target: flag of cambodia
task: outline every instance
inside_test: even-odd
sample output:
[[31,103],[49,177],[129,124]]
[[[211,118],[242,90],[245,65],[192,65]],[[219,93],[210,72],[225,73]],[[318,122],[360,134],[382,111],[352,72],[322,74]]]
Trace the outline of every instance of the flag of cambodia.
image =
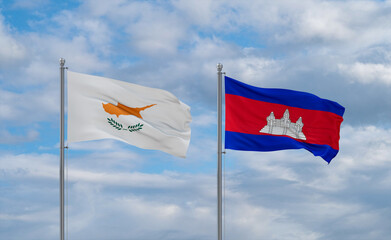
[[319,156],[329,163],[337,154],[339,150],[340,126],[343,120],[343,116],[345,108],[333,101],[321,98],[309,93],[283,89],[269,89],[256,87],[245,84],[229,77],[225,77],[225,103],[226,107],[225,128],[225,149],[252,151],[272,151],[288,149],[305,149],[317,156]]

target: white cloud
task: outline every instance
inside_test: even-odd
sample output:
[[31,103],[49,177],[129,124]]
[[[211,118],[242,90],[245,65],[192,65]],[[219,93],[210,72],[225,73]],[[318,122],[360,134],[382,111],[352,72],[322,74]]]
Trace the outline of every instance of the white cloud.
[[270,209],[254,204],[250,203],[244,199],[237,199],[239,202],[230,202],[227,208],[227,236],[234,239],[240,239],[244,237],[249,240],[262,239],[275,239],[288,240],[301,239],[312,240],[319,239],[323,234],[318,232],[312,231],[304,226],[299,222],[293,221],[284,211],[276,209]]
[[[191,206],[183,201],[189,197],[180,197],[174,193],[163,193],[152,198],[140,196],[136,196],[132,194],[122,194],[122,196],[112,198],[98,193],[93,193],[87,185],[84,191],[76,191],[80,198],[78,204],[75,200],[73,207],[70,212],[72,220],[70,227],[70,234],[82,238],[90,237],[101,238],[121,239],[129,236],[129,234],[138,239],[156,238],[163,239],[183,239],[183,235],[188,239],[200,239],[209,238],[214,235],[214,224],[213,209],[197,202],[193,200]],[[101,231],[92,231],[96,225],[101,225]],[[114,218],[114,221],[106,221],[110,218]],[[81,209],[81,215],[76,211]],[[105,202],[112,202],[106,206]],[[117,230],[112,232],[113,227]]]
[[14,144],[33,141],[37,139],[40,133],[34,130],[28,130],[26,134],[24,135],[17,135],[13,134],[6,130],[0,130],[0,144]]
[[37,90],[32,90],[28,92],[19,93],[15,93],[6,91],[0,89],[0,122],[7,122],[8,126],[23,125],[31,124],[33,122],[40,121],[49,120],[51,115],[52,117],[55,112],[56,114],[59,107],[57,94],[49,89]]
[[[388,8],[391,2],[359,1],[237,1],[196,1],[148,2],[116,0],[110,1],[95,1],[89,0],[72,10],[53,13],[56,17],[31,24],[32,32],[17,33],[2,20],[0,27],[0,56],[7,56],[15,63],[31,56],[25,63],[1,69],[0,112],[0,120],[7,125],[0,134],[15,142],[37,138],[36,129],[21,137],[12,131],[11,125],[38,123],[57,118],[58,106],[58,57],[65,57],[71,70],[108,76],[170,90],[195,110],[192,141],[187,159],[175,159],[162,154],[125,147],[113,141],[98,141],[71,145],[69,150],[70,238],[122,239],[131,235],[143,239],[213,239],[216,234],[215,118],[216,86],[216,62],[222,62],[227,75],[257,86],[286,85],[329,92],[345,102],[354,102],[355,98],[366,98],[347,107],[347,118],[370,119],[372,125],[365,127],[347,126],[342,127],[340,152],[330,165],[305,150],[267,153],[252,153],[227,151],[227,199],[227,238],[246,239],[381,239],[389,235],[390,214],[388,201],[391,183],[389,163],[391,136],[387,118],[382,122],[375,122],[379,113],[386,117],[389,109],[370,99],[367,89],[383,95],[372,98],[387,100],[388,95],[390,60],[388,48],[390,38]],[[6,206],[0,216],[0,238],[21,239],[31,236],[52,239],[58,235],[58,156],[54,154],[22,153],[0,153],[1,206]],[[348,88],[347,78],[366,84],[361,88]],[[45,137],[50,129],[38,133]],[[366,222],[365,226],[357,227],[359,222]],[[24,152],[35,146],[31,144]]]
[[[357,230],[357,222],[366,220],[366,225],[360,232],[362,239],[374,236],[379,239],[388,234],[389,212],[381,210],[387,206],[386,194],[391,186],[389,180],[389,156],[391,152],[387,146],[391,143],[390,130],[372,126],[364,127],[343,126],[341,137],[341,153],[329,164],[305,151],[282,151],[271,153],[228,151],[226,158],[227,163],[226,196],[226,235],[233,238],[260,239],[327,239],[341,236],[345,239],[353,239]],[[177,172],[145,173],[134,171],[133,165],[123,165],[118,172],[115,162],[124,160],[134,161],[115,151],[111,153],[103,151],[99,154],[107,161],[110,155],[115,155],[111,165],[102,165],[97,155],[87,155],[70,159],[69,175],[70,217],[70,236],[84,238],[93,232],[102,238],[115,224],[117,231],[110,233],[120,239],[131,232],[140,238],[180,239],[186,236],[190,239],[206,239],[215,237],[215,214],[216,181],[215,174],[189,174]],[[31,192],[18,187],[27,179],[41,182],[40,186],[46,186],[58,177],[58,156],[42,154],[7,155],[0,156],[1,176],[13,181],[14,194],[22,190],[27,197]],[[31,216],[39,214],[39,210],[26,214],[13,210],[1,214],[0,218],[5,221],[20,221],[27,225],[31,220]],[[366,198],[369,194],[377,200],[371,201]],[[53,191],[53,197],[57,197],[57,191]],[[331,225],[326,229],[320,226]],[[195,227],[201,231],[194,232]]]
[[277,61],[265,58],[258,57],[249,55],[243,55],[245,56],[233,59],[228,59],[224,61],[224,65],[231,73],[227,76],[236,77],[241,81],[245,81],[246,83],[258,85],[256,84],[269,84],[276,81],[271,77],[276,75],[283,70],[281,64]]
[[[371,168],[382,168],[390,165],[391,159],[388,157],[391,151],[388,146],[391,144],[391,129],[373,126],[359,127],[346,126],[342,128],[341,137],[341,152],[344,153],[345,151],[348,156],[352,158],[353,162],[348,160],[342,161],[339,167],[344,168],[366,169]],[[345,146],[346,150],[343,149]]]
[[[59,25],[51,31],[58,31],[58,27],[62,28],[61,29],[61,34],[56,35],[62,35],[66,42],[70,36],[76,37],[72,41],[84,39],[87,43],[88,41],[88,46],[83,44],[84,45],[83,48],[88,51],[99,56],[106,56],[110,55],[113,47],[113,40],[115,36],[114,30],[106,20],[98,17],[93,17],[89,15],[85,11],[81,10],[75,11],[67,11],[67,10],[58,15],[53,17],[52,21]],[[73,47],[77,47],[77,44],[81,44],[83,43],[77,43]],[[64,41],[62,38],[57,41]]]
[[[182,188],[187,181],[177,179],[178,175],[170,172],[165,172],[161,174],[152,174],[138,172],[114,171],[115,166],[119,166],[122,169],[132,170],[133,164],[120,164],[124,161],[132,161],[132,155],[127,153],[119,154],[114,152],[96,155],[92,155],[69,160],[70,164],[68,172],[69,180],[73,184],[79,182],[91,184],[97,184],[100,186],[125,186],[135,188],[169,188]],[[11,155],[10,154],[0,156],[1,170],[8,178],[13,178],[54,179],[58,179],[58,165],[59,157],[54,155],[46,154],[29,154]],[[104,158],[100,161],[98,157]]]
[[192,116],[193,120],[192,121],[192,126],[198,126],[205,127],[218,124],[217,123],[217,114],[216,112],[208,111],[210,112],[206,113],[200,115]]
[[[383,182],[385,189],[389,179],[386,172],[390,171],[389,167],[391,150],[388,146],[391,144],[391,130],[374,126],[360,127],[353,127],[345,124],[341,129],[340,152],[328,166],[320,157],[315,157],[310,153],[305,150],[288,150],[276,152],[258,153],[260,152],[238,152],[228,151],[227,159],[230,161],[230,154],[233,158],[244,159],[240,164],[246,166],[246,168],[259,172],[259,175],[262,180],[269,179],[276,179],[311,188],[324,192],[337,192],[351,188],[354,182],[360,182],[369,186],[373,184],[377,184],[371,176],[379,172],[377,181]],[[305,170],[301,168],[305,165]]]
[[[211,192],[215,178],[203,174],[196,175],[168,172],[160,174],[149,174],[136,172],[128,173],[129,168],[125,167],[122,171],[112,172],[109,167],[101,166],[101,171],[90,171],[91,167],[86,165],[81,168],[69,167],[69,187],[67,191],[69,198],[70,235],[79,238],[91,237],[91,232],[96,226],[103,224],[99,231],[93,231],[97,236],[102,237],[114,224],[119,231],[110,232],[112,238],[116,237],[120,239],[128,235],[130,231],[141,238],[164,235],[167,231],[182,232],[178,236],[174,233],[175,239],[180,239],[183,234],[187,236],[210,236],[213,232],[214,213],[213,207],[215,191]],[[54,224],[56,215],[46,209],[57,208],[52,198],[58,199],[58,186],[51,183],[58,178],[58,156],[45,154],[17,155],[0,155],[0,177],[3,184],[12,179],[12,192],[8,191],[0,200],[1,204],[9,204],[8,210],[0,215],[0,221],[10,223],[17,221],[31,236],[36,236],[36,232],[28,228],[32,224],[40,224],[44,221],[47,225]],[[14,193],[25,196],[17,201],[22,203],[26,199],[34,198],[33,202],[27,205],[36,207],[26,213],[21,209],[7,201]],[[49,239],[53,237],[52,231],[42,236],[42,239]],[[10,239],[17,239],[19,235],[15,233],[8,234]],[[82,160],[92,163],[94,159],[85,158]],[[200,231],[194,232],[195,226],[199,226]],[[37,214],[41,216],[40,220],[34,219]],[[173,239],[167,236],[162,238]]]
[[157,188],[161,189],[168,188],[176,188],[184,184],[182,181],[178,180],[173,177],[169,175],[153,174],[148,174],[136,172],[132,173],[122,173],[114,172],[116,173],[100,172],[93,172],[82,170],[72,169],[72,167],[69,171],[69,176],[70,180],[77,182],[79,181],[105,185],[124,186],[136,188]]
[[213,0],[204,0],[200,1],[194,0],[173,0],[172,3],[176,11],[187,24],[191,26],[196,26],[196,27],[206,31],[218,31],[229,32],[233,30],[236,31],[241,20],[239,17],[242,12],[241,11],[246,2],[229,1]]
[[143,54],[152,55],[156,57],[170,55],[176,53],[179,45],[186,37],[186,29],[181,20],[177,17],[175,13],[170,12],[154,7],[149,6],[140,10],[140,16],[136,21],[128,24],[127,31],[130,36],[130,45],[132,45],[134,50]]
[[391,85],[391,64],[369,63],[365,63],[357,62],[351,65],[343,64],[339,64],[339,68],[342,73],[347,75],[352,82],[357,82],[365,84],[380,83],[388,85]]
[[200,1],[194,0],[174,0],[172,2],[176,9],[184,15],[184,17],[189,19],[193,23],[203,26],[211,25],[212,23],[216,24],[215,19],[219,5],[219,1],[207,0]]
[[49,2],[49,0],[37,0],[33,1],[25,0],[16,0],[12,1],[14,2],[12,6],[14,8],[31,9],[33,9],[37,7],[41,7],[47,5]]
[[304,39],[313,40],[318,38],[322,40],[348,40],[353,36],[353,32],[345,22],[346,16],[343,10],[329,3],[325,2],[320,2],[319,5],[315,4],[305,9],[304,13],[300,17],[298,22],[292,24],[297,27],[297,35]]
[[10,29],[5,25],[3,16],[0,15],[0,64],[4,66],[12,63],[16,61],[19,61],[25,58],[26,54],[25,48],[24,47],[16,38],[12,36]]
[[178,28],[177,24],[178,20],[170,20],[166,22],[164,21],[153,21],[149,22],[147,21],[139,22],[131,26],[128,31],[131,36],[131,45],[133,45],[134,49],[139,52],[157,56],[161,55],[172,54],[176,52],[181,39],[185,36],[185,34],[182,29]]
[[[72,14],[72,17],[78,20],[73,24],[78,28],[87,30],[87,33],[93,31],[95,36],[106,36],[106,30],[113,38],[118,37],[110,34],[112,29],[117,29],[122,33],[126,32],[126,36],[121,36],[121,42],[128,42],[123,47],[131,46],[133,52],[143,55],[157,57],[175,54],[178,47],[187,36],[186,24],[177,16],[177,11],[171,11],[163,4],[155,4],[148,2],[102,1],[85,1],[77,14]],[[111,25],[110,27],[100,20],[97,19],[108,19]],[[96,24],[98,21],[100,26],[105,26],[105,28],[98,27]],[[86,16],[90,17],[89,20]]]
[[1,169],[4,176],[11,178],[30,178],[47,179],[45,178],[54,179],[58,178],[58,163],[57,159],[59,159],[57,156],[48,154],[22,154],[16,155],[8,154],[0,156]]
[[[381,1],[328,1],[306,0],[298,2],[286,1],[239,1],[235,0],[225,1],[181,1],[173,1],[177,11],[184,15],[189,24],[193,24],[204,30],[209,30],[240,34],[242,29],[253,29],[259,36],[259,42],[264,37],[269,45],[276,46],[288,44],[305,44],[308,49],[314,44],[314,51],[322,50],[325,46],[334,46],[340,44],[345,47],[359,49],[364,45],[369,46],[384,42],[389,42],[390,34],[388,30],[386,9],[388,3]],[[324,45],[319,47],[320,43]]]
[[58,213],[59,212],[52,210],[43,211],[19,214],[0,214],[0,220],[9,221],[17,221],[36,222],[41,222],[50,223],[51,219],[55,218]]
[[[66,66],[75,71],[89,72],[104,71],[109,65],[109,63],[102,59],[90,49],[89,41],[83,36],[75,36],[70,39],[63,39],[51,36],[39,35],[35,35],[30,36],[30,42],[34,45],[33,52],[36,56],[42,58],[39,62],[43,65],[45,63],[50,66],[57,66],[57,69],[49,70],[50,73],[58,78],[58,67],[59,65],[58,60],[61,56],[66,59]],[[39,67],[34,70],[35,73],[45,71],[42,67]],[[39,81],[39,75],[34,73],[33,77]]]

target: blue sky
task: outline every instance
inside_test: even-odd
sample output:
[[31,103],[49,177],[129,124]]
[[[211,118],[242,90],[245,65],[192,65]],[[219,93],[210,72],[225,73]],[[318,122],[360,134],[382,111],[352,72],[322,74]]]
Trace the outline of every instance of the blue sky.
[[221,62],[227,75],[254,86],[284,88],[310,92],[338,102],[346,108],[341,131],[340,152],[330,164],[304,150],[289,150],[269,153],[228,151],[225,157],[226,169],[226,239],[304,240],[349,239],[388,239],[391,234],[391,208],[389,203],[391,186],[391,49],[391,1],[331,1],[309,0],[296,1],[184,0],[159,1],[93,0],[78,1],[20,0],[10,1],[0,0],[0,239],[56,239],[59,235],[58,183],[59,151],[59,57],[65,58],[67,67],[72,71],[112,78],[170,91],[192,108],[192,135],[187,159],[177,158],[161,152],[141,149],[116,141],[104,140],[71,144],[68,153],[68,193],[69,239],[86,240],[158,239],[169,240],[216,239],[216,224],[216,63]]

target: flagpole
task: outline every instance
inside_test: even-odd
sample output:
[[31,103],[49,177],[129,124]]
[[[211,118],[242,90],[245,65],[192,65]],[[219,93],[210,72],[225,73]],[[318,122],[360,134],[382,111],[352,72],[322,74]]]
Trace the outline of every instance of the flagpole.
[[217,192],[218,200],[217,198],[218,204],[217,203],[218,208],[218,212],[217,216],[218,220],[218,240],[222,240],[222,75],[222,71],[223,65],[220,63],[217,64],[218,86],[218,99],[217,103],[218,115],[218,149],[217,154],[218,152],[217,163]]
[[60,58],[59,63],[60,61],[60,72],[61,98],[60,103],[61,101],[60,112],[60,169],[59,173],[60,177],[60,240],[64,240],[64,207],[64,100],[64,90],[65,86],[64,81],[64,74],[65,66],[64,68],[65,60],[66,59]]

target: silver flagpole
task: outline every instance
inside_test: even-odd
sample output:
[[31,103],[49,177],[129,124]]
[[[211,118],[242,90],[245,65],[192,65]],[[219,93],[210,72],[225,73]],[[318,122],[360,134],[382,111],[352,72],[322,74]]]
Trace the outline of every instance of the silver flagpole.
[[60,61],[60,74],[61,94],[61,98],[60,103],[61,101],[60,114],[60,169],[59,173],[60,177],[60,240],[64,240],[64,186],[64,94],[64,84],[64,74],[65,66],[64,68],[65,60],[66,59],[60,58],[59,63]]
[[218,102],[217,100],[218,108],[218,143],[218,152],[217,167],[217,181],[218,211],[218,240],[222,240],[222,71],[223,65],[220,63],[217,64],[218,86]]

